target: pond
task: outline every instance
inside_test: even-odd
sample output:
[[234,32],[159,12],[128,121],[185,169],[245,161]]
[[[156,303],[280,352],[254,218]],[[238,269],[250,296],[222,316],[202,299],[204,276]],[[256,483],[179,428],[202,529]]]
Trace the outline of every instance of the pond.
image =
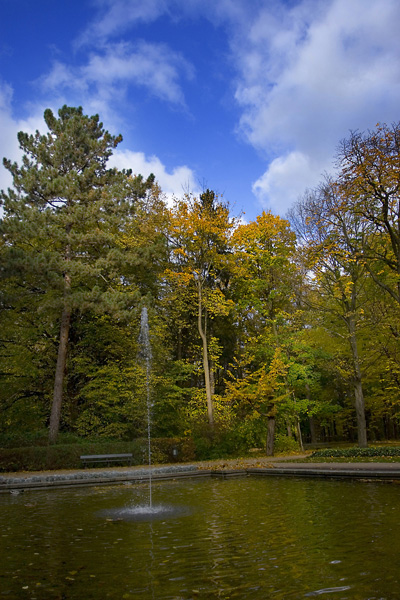
[[173,480],[153,483],[153,505],[156,511],[159,504],[166,510],[150,516],[136,509],[147,504],[148,491],[145,485],[126,485],[25,492],[19,495],[0,494],[1,543],[0,598],[53,599],[172,599],[177,600],[225,598],[267,599],[272,598],[282,600],[319,597],[329,599],[391,600],[400,597],[400,486],[388,483],[271,477],[240,477],[231,479]]

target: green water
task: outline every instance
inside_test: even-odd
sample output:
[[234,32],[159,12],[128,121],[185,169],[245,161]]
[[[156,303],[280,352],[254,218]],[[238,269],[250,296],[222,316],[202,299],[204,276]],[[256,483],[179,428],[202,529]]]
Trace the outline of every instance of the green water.
[[[29,492],[16,496],[9,494],[0,495],[0,598],[53,599],[206,599],[210,598],[289,599],[320,597],[326,599],[394,600],[400,598],[400,485],[328,480],[248,477],[223,480],[209,479],[153,483],[153,505],[162,505],[168,511],[153,516],[135,515],[135,508],[147,503],[146,486],[120,486]],[[117,512],[132,506],[133,512]]]

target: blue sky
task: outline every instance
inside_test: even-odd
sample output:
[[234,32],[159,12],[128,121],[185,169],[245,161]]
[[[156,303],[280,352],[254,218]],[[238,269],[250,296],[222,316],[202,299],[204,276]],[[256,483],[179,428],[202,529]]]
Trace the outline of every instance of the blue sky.
[[[82,105],[86,114],[98,113],[109,132],[123,134],[124,140],[112,158],[114,164],[144,175],[154,172],[168,200],[189,190],[196,193],[207,186],[224,195],[236,215],[243,211],[245,220],[253,220],[264,208],[282,216],[306,188],[317,185],[325,171],[332,171],[337,144],[353,130],[370,130],[379,122],[391,123],[400,120],[400,4],[398,0],[19,0],[0,0],[0,156],[20,160],[16,131],[44,131],[43,112],[48,106],[55,111],[64,104]],[[0,166],[0,189],[10,185],[8,173]]]

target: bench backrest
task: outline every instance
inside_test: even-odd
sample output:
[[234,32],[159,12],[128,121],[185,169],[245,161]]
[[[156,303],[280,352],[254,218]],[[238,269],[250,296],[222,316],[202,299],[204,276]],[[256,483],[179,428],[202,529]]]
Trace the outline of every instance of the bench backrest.
[[94,455],[82,455],[81,454],[80,459],[84,460],[97,459],[103,459],[105,460],[113,458],[132,458],[132,453],[125,453],[123,454],[114,454]]

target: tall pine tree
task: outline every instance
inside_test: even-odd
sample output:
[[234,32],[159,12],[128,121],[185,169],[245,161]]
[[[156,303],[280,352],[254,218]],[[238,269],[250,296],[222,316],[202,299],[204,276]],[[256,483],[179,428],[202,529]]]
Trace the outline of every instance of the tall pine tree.
[[123,138],[106,132],[98,116],[85,116],[81,108],[63,106],[58,112],[58,119],[49,108],[43,113],[48,132],[31,135],[21,132],[17,136],[24,155],[21,166],[4,158],[4,165],[13,176],[13,187],[0,194],[5,216],[0,222],[2,264],[1,277],[18,285],[40,299],[40,310],[52,313],[59,323],[58,349],[49,430],[49,442],[55,443],[59,430],[70,326],[74,313],[85,310],[114,313],[123,310],[126,301],[120,267],[127,258],[117,238],[129,219],[135,201],[144,196],[153,184],[154,178],[131,177],[130,172],[107,168],[107,162],[113,150]]

